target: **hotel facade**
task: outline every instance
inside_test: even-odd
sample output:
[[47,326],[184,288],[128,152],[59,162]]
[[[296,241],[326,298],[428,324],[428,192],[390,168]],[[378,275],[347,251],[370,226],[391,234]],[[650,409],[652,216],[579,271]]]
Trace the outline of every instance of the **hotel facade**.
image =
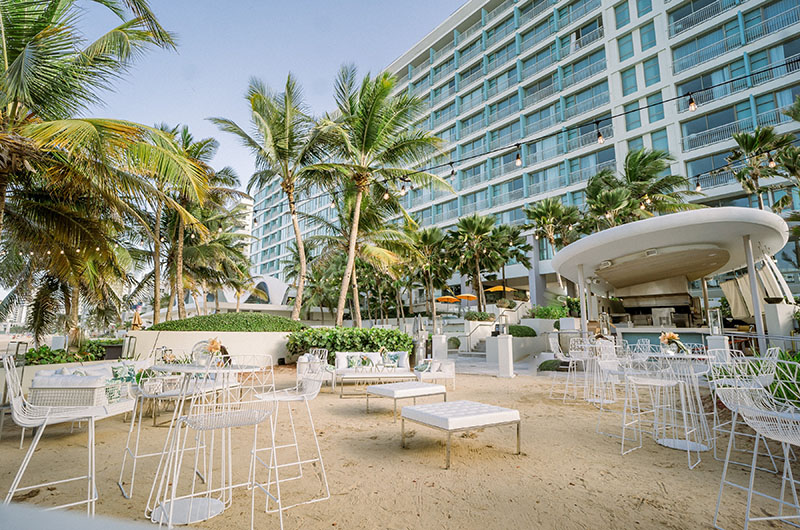
[[[587,180],[604,168],[620,170],[627,152],[642,148],[667,150],[676,158],[669,171],[689,177],[692,191],[699,184],[704,195],[692,200],[709,205],[756,206],[756,196],[746,196],[724,159],[734,146],[731,134],[769,124],[780,132],[796,133],[800,126],[781,113],[800,93],[800,4],[795,0],[627,0],[622,2],[606,0],[470,0],[386,68],[399,78],[398,89],[425,99],[427,112],[419,125],[445,140],[444,154],[431,160],[429,166],[452,162],[436,172],[450,181],[455,193],[416,188],[403,198],[405,208],[424,226],[452,227],[462,215],[494,215],[500,224],[524,224],[523,207],[550,196],[582,208]],[[279,186],[274,184],[256,193],[253,252],[253,273],[278,275],[293,234]],[[529,239],[535,246],[530,270],[516,263],[506,269],[511,285],[530,290],[535,303],[543,303],[557,283],[550,262],[552,251],[544,241]],[[792,289],[800,292],[798,256],[792,243],[778,255],[778,262]],[[781,189],[777,180],[764,199],[768,205],[789,192],[793,199],[787,210],[800,209],[798,190]],[[327,198],[320,197],[303,205],[303,209],[331,214]],[[467,290],[464,280],[453,279],[454,288]],[[309,235],[320,229],[305,222],[304,231]],[[697,108],[690,110],[690,95]]]

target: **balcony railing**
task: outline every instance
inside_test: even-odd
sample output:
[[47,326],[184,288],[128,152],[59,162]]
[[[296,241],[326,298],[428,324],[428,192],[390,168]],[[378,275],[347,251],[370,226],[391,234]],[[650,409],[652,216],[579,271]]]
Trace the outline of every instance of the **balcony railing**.
[[604,30],[602,26],[564,46],[561,47],[561,58],[564,58],[575,53],[598,40],[602,38],[604,34]]
[[506,106],[499,110],[490,113],[488,117],[488,121],[490,124],[513,114],[514,113],[519,111],[519,103],[514,103]]
[[502,176],[510,173],[521,168],[516,166],[516,162],[513,160],[501,165],[492,168],[492,177],[494,178]]
[[468,61],[480,54],[483,51],[480,45],[471,48],[468,52],[462,53],[459,57],[459,66],[462,67],[466,65]]
[[483,78],[483,73],[481,69],[479,69],[466,77],[462,77],[460,81],[461,81],[459,89],[462,90],[470,85],[474,82],[478,80]]
[[475,201],[469,203],[463,204],[461,209],[462,215],[466,215],[474,213],[478,211],[484,210],[489,207],[489,203],[487,199],[483,199]]
[[515,53],[513,49],[509,49],[502,53],[498,55],[494,55],[492,59],[489,60],[487,67],[487,72],[491,72],[495,70],[508,62],[515,57]]
[[439,70],[433,75],[432,82],[435,83],[443,79],[450,74],[455,70],[454,62],[447,66],[448,67],[443,67]]
[[426,80],[420,84],[416,85],[415,86],[411,91],[412,95],[418,95],[430,88],[430,83]]
[[461,105],[460,109],[462,113],[467,112],[474,108],[483,103],[482,98],[477,97],[473,97],[467,100],[461,99]]
[[593,177],[606,168],[614,169],[616,165],[616,160],[610,160],[600,164],[570,172],[568,178],[570,185],[586,181]]
[[604,59],[579,70],[574,71],[570,74],[564,77],[562,83],[562,87],[567,87],[578,83],[586,79],[590,78],[606,69],[606,60]]
[[519,139],[518,132],[510,131],[502,135],[494,138],[490,141],[490,149],[494,149],[501,146],[510,144]]
[[492,20],[501,14],[505,10],[513,4],[515,0],[506,0],[491,11],[487,13],[486,20],[487,22]]
[[461,137],[464,138],[476,132],[485,128],[484,120],[481,119],[477,121],[461,127]]
[[493,45],[515,31],[514,23],[506,25],[501,29],[495,31],[487,38],[486,43],[487,48]]
[[447,89],[445,87],[437,94],[432,97],[431,105],[436,105],[449,98],[453,96],[456,92],[455,87]]
[[[570,152],[579,149],[588,145],[597,144],[598,140],[597,132],[591,131],[580,136],[567,140],[567,152]],[[613,138],[613,126],[608,125],[600,128],[600,133],[605,140]]]
[[430,65],[426,62],[416,67],[412,68],[411,73],[411,79],[413,79],[417,77],[420,73],[424,71],[425,72],[429,71]]
[[546,128],[551,127],[555,125],[559,122],[559,118],[557,112],[553,112],[552,114],[546,117],[533,122],[526,123],[525,135],[528,136],[535,134]]
[[788,105],[781,108],[774,109],[757,115],[756,118],[757,127],[776,126],[782,123],[792,121],[790,117],[784,114],[784,111],[791,107]]
[[493,199],[493,205],[498,206],[502,205],[507,204],[513,201],[522,199],[525,196],[524,189],[520,188],[512,191],[497,195]]
[[551,83],[551,84],[535,92],[526,95],[523,101],[523,107],[525,108],[529,107],[542,100],[558,92],[558,88],[555,83]]
[[591,12],[599,8],[601,4],[601,0],[588,0],[576,8],[571,10],[567,15],[559,20],[559,29],[562,29],[590,13]]
[[543,26],[532,35],[521,43],[520,52],[523,53],[537,44],[542,41],[546,39],[554,33],[555,33],[554,29],[550,23],[545,26]]
[[669,26],[669,36],[673,37],[732,8],[739,4],[736,0],[718,0],[684,17],[673,22]]
[[458,217],[458,209],[453,209],[447,211],[438,213],[433,216],[433,223],[438,223],[452,219]]
[[440,49],[433,52],[433,62],[437,61],[443,57],[451,53],[455,46],[453,42],[451,41]]
[[717,171],[699,177],[699,182],[703,190],[718,187],[738,182],[735,176],[735,169],[732,168],[728,169]]
[[522,79],[527,79],[530,77],[543,70],[554,63],[554,56],[551,54],[535,62],[528,65],[523,69],[522,74]]
[[455,118],[457,114],[456,115],[455,107],[452,107],[451,109],[435,118],[432,123],[432,127],[436,128],[445,123]]
[[554,158],[564,153],[563,146],[560,142],[552,147],[535,151],[528,150],[527,165],[530,166],[540,163],[540,162]]
[[481,173],[462,179],[460,189],[462,190],[470,187],[485,181],[484,174],[482,170]]
[[565,120],[575,116],[595,109],[609,103],[610,99],[609,92],[602,92],[586,100],[580,102],[572,106],[565,107],[564,114]]
[[553,3],[552,1],[546,0],[536,5],[530,10],[520,16],[519,24],[522,26],[526,24],[535,18],[540,14],[547,11],[551,10]]
[[459,38],[459,46],[466,43],[473,36],[478,33],[481,29],[481,20],[477,20],[474,24],[466,29],[460,33]]
[[[708,145],[725,141],[732,139],[734,133],[750,131],[754,129],[754,120],[749,117],[737,121],[687,136],[683,137],[682,142],[683,151],[689,151],[703,147]],[[757,115],[755,122],[758,126],[774,126],[792,119],[782,113],[788,106],[771,110]]]
[[559,189],[567,186],[567,179],[563,176],[559,176],[555,178],[551,178],[541,182],[532,182],[529,188],[529,195],[536,195],[544,193],[548,191]]
[[462,158],[467,158],[476,155],[482,154],[484,150],[483,142],[480,142],[474,146],[468,149],[465,148],[462,152]]
[[509,79],[507,75],[505,75],[498,79],[493,86],[490,87],[487,91],[487,97],[491,97],[503,91],[516,84],[517,83],[515,74],[514,79]]
[[789,26],[800,22],[800,6],[797,6],[764,21],[752,27],[745,29],[745,38],[747,43],[754,41],[776,32]]

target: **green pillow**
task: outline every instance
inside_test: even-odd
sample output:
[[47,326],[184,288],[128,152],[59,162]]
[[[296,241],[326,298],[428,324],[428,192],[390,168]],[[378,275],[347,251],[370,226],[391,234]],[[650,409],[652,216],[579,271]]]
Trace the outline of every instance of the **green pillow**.
[[431,371],[432,363],[428,362],[424,362],[424,363],[418,365],[414,367],[414,371],[421,372],[427,372]]
[[397,365],[399,361],[399,354],[397,353],[385,353],[383,359],[384,359],[384,363],[389,364],[393,364]]
[[360,362],[360,359],[355,356],[348,356],[347,359],[347,367],[350,368],[354,368],[357,366],[357,362]]

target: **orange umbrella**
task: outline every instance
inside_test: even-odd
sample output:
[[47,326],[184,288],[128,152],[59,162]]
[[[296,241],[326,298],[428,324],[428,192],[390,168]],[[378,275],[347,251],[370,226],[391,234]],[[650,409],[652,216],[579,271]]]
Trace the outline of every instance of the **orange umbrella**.
[[468,300],[472,301],[477,300],[477,296],[476,295],[467,293],[468,294],[461,294],[456,296],[457,299],[464,300]]
[[460,300],[458,298],[451,296],[443,296],[436,298],[436,301],[446,303],[456,303]]
[[490,292],[503,292],[501,291],[511,292],[516,291],[516,289],[509,287],[505,287],[501,285],[500,285],[489,288],[485,291]]

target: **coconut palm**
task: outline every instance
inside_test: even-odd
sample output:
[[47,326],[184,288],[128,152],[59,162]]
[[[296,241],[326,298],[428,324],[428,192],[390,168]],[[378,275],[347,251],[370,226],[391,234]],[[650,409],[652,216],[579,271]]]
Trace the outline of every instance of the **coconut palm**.
[[494,271],[501,270],[502,276],[502,284],[504,288],[504,297],[507,297],[507,286],[505,270],[506,265],[511,262],[519,263],[529,269],[531,265],[528,256],[533,249],[522,234],[523,229],[521,227],[508,225],[500,225],[494,227],[490,235],[491,251],[491,257],[495,262]]
[[297,216],[297,201],[298,185],[302,184],[302,168],[320,160],[326,156],[326,141],[321,129],[317,128],[303,100],[302,91],[293,76],[289,73],[282,93],[274,93],[259,80],[251,79],[246,97],[250,108],[252,132],[247,132],[231,120],[220,118],[211,118],[222,130],[233,134],[254,154],[257,171],[252,176],[248,184],[248,192],[254,189],[261,189],[277,178],[286,197],[294,231],[299,271],[295,281],[296,293],[291,319],[299,320],[307,267],[307,254]]
[[[439,227],[417,228],[415,224],[408,223],[404,229],[410,241],[410,251],[408,257],[409,271],[415,271],[414,274],[422,284],[426,294],[426,305],[431,316],[433,329],[437,329],[436,321],[437,317],[435,298],[435,290],[447,288],[447,281],[452,274],[446,242],[446,235]],[[401,305],[398,295],[398,303]]]
[[734,175],[748,195],[756,194],[758,202],[759,209],[764,209],[764,203],[762,194],[764,190],[761,186],[763,179],[773,177],[778,174],[777,164],[768,162],[773,161],[779,151],[791,145],[795,138],[790,135],[777,134],[772,126],[758,127],[751,133],[743,132],[732,134],[737,146],[727,158],[728,163],[735,164]]
[[448,233],[448,247],[449,253],[460,273],[471,278],[473,289],[478,297],[478,311],[483,311],[486,305],[486,300],[481,279],[481,274],[491,268],[487,254],[491,241],[491,234],[495,224],[495,218],[491,216],[482,216],[477,214],[459,218],[458,224]]
[[312,166],[310,170],[316,173],[318,180],[331,189],[337,181],[355,185],[355,200],[351,219],[346,223],[352,227],[347,253],[347,260],[341,285],[337,307],[337,325],[342,325],[343,313],[354,267],[363,197],[375,189],[379,196],[388,193],[393,196],[397,189],[399,179],[409,180],[417,185],[427,185],[432,182],[445,189],[451,189],[443,180],[427,172],[404,169],[419,165],[430,156],[441,142],[429,133],[412,127],[423,111],[423,101],[404,92],[392,96],[397,80],[385,71],[373,78],[368,73],[357,86],[355,67],[346,66],[341,69],[335,84],[336,115],[322,120],[320,126],[333,137],[337,162]]
[[[568,244],[572,238],[571,236],[581,219],[580,209],[573,205],[564,205],[558,197],[548,197],[524,208],[524,212],[530,223],[526,224],[526,229],[533,229],[536,238],[542,237],[549,243],[554,252],[564,245]],[[560,274],[556,273],[559,286],[564,286]]]

